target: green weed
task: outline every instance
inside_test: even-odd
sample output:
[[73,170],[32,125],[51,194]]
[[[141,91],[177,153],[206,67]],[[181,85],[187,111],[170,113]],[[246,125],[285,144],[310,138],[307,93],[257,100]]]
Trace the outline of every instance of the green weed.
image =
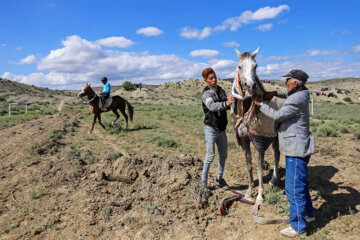
[[37,189],[35,188],[32,189],[29,193],[31,199],[37,199],[47,194],[47,192],[46,188],[42,187],[38,187]]
[[265,199],[265,203],[272,205],[277,205],[275,204],[281,203],[282,197],[282,193],[278,188],[274,187],[271,187],[266,190],[264,195]]
[[11,229],[17,228],[19,225],[16,221],[17,220],[13,220],[10,225]]

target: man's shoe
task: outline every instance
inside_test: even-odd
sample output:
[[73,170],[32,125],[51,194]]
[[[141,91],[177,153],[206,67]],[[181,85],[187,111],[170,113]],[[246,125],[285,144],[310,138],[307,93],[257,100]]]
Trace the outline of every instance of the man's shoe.
[[303,233],[299,233],[297,232],[293,229],[292,228],[290,225],[289,227],[285,228],[280,231],[281,235],[285,236],[286,237],[293,238],[300,235],[305,234]]
[[106,111],[107,110],[105,105],[102,105],[104,106],[100,109],[103,111]]
[[310,223],[315,221],[315,217],[312,217],[306,216],[305,219],[307,223]]
[[226,189],[226,190],[230,189],[230,188],[227,184],[225,180],[223,178],[219,179],[217,177],[214,181],[214,184],[221,188]]
[[203,181],[202,182],[202,187],[204,188],[208,188],[208,185],[206,180],[205,180]]

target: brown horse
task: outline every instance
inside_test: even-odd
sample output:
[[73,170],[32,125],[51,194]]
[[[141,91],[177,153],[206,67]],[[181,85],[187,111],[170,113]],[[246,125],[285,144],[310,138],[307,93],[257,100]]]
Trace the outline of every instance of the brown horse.
[[90,86],[90,84],[85,84],[82,90],[78,95],[81,99],[85,96],[89,97],[87,102],[90,106],[94,115],[93,120],[92,127],[89,133],[92,133],[97,118],[99,120],[99,124],[105,129],[105,126],[101,122],[101,113],[110,111],[110,110],[116,115],[116,119],[112,123],[113,126],[117,120],[118,120],[120,116],[117,110],[120,110],[126,121],[126,129],[128,129],[128,116],[125,111],[126,106],[127,104],[129,117],[131,122],[133,121],[133,108],[129,102],[120,96],[116,96],[110,97],[105,100],[106,111],[101,110],[102,105],[101,104],[100,98],[94,91]]

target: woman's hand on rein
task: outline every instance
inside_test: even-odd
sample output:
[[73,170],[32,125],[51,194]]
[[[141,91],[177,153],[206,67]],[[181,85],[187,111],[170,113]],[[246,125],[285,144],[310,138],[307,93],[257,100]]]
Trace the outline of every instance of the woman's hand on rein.
[[235,97],[232,95],[231,94],[226,102],[226,106],[228,107],[233,103],[235,102]]

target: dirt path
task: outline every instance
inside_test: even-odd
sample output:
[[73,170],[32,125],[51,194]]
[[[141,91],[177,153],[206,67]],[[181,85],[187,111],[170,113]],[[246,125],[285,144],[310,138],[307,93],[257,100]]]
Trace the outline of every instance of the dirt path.
[[[92,135],[87,133],[90,127],[81,117],[82,113],[65,111],[61,113],[15,125],[0,131],[0,214],[0,239],[180,239],[283,239],[279,234],[282,225],[256,225],[251,216],[251,206],[240,203],[230,209],[227,216],[221,217],[218,211],[221,201],[233,193],[212,187],[210,193],[200,195],[200,191],[196,184],[200,179],[202,164],[202,155],[156,152],[154,146],[144,144],[141,153],[135,145],[144,141],[140,132],[128,132],[118,135],[108,135],[102,128],[95,129]],[[311,194],[316,210],[317,223],[309,232],[317,232],[315,236],[324,239],[357,239],[360,233],[359,200],[359,152],[353,139],[343,136],[340,141],[332,140],[317,143],[317,152],[312,158],[309,168]],[[226,173],[231,184],[238,174],[245,175],[245,169],[238,169],[244,156],[228,158],[227,166],[234,167],[234,171],[227,168]],[[182,141],[190,140],[193,136],[189,135],[170,124],[161,122],[163,126],[182,137]],[[276,207],[267,205],[261,209],[261,213],[268,217],[278,216]],[[216,164],[212,164],[211,175],[216,173]],[[247,185],[234,185],[243,191]],[[241,179],[240,184],[247,183],[246,176]],[[282,156],[280,166],[284,167]],[[284,183],[284,177],[279,183]]]

